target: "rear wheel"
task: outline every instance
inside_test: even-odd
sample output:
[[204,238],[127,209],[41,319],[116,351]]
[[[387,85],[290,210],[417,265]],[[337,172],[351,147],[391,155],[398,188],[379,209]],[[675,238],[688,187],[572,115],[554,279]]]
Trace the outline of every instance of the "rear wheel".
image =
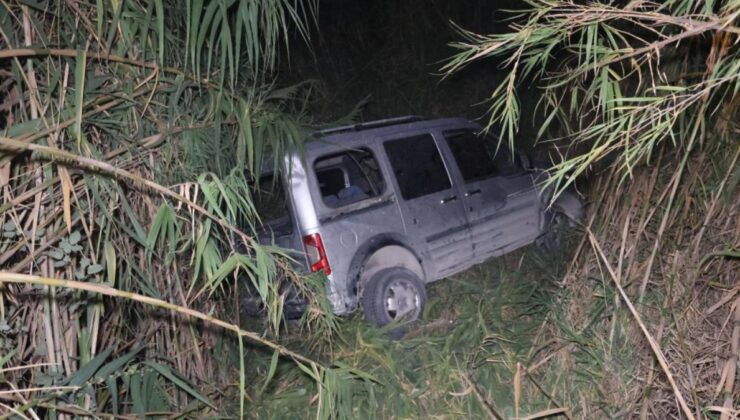
[[[426,300],[426,292],[424,284],[415,273],[405,268],[399,267],[392,267],[380,271],[371,277],[365,288],[362,299],[365,317],[370,322],[378,326],[383,326],[392,322],[407,323],[417,320],[422,316]],[[400,338],[405,332],[402,326],[395,329],[390,334],[396,338]]]

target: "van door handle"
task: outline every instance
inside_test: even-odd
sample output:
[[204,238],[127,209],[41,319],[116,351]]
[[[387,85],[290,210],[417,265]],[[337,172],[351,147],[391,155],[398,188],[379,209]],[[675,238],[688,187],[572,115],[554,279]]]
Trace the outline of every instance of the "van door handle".
[[480,194],[481,192],[481,190],[479,189],[474,189],[476,190],[472,190],[465,193],[465,197],[469,197],[473,195]]
[[456,195],[452,195],[454,196],[451,196],[441,199],[440,203],[443,204],[457,200],[457,196]]

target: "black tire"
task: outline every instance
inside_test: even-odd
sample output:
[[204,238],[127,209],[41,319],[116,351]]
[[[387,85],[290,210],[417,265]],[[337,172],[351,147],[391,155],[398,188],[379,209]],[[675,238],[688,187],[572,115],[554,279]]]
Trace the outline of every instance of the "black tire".
[[[362,299],[365,319],[377,326],[382,327],[394,321],[403,324],[407,324],[418,319],[422,316],[427,299],[425,285],[417,275],[408,269],[400,267],[391,267],[380,271],[372,276],[365,287]],[[391,330],[391,336],[395,338],[401,338],[405,332],[404,326]]]
[[547,225],[545,233],[539,238],[538,243],[541,248],[549,252],[554,252],[560,250],[565,243],[567,234],[571,227],[570,219],[564,214],[560,212],[555,211],[546,213],[547,221],[546,219]]

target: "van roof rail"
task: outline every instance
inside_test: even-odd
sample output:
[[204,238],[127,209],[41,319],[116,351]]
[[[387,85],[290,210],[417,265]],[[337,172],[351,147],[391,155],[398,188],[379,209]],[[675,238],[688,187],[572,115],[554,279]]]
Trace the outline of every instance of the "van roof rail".
[[424,120],[424,118],[420,116],[410,115],[411,116],[406,116],[384,119],[336,127],[319,130],[314,133],[315,136],[320,137],[343,132],[359,131],[405,123],[420,121]]

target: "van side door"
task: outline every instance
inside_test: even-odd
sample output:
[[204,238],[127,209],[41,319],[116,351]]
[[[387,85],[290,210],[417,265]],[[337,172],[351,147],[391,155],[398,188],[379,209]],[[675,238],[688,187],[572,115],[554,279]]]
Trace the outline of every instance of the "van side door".
[[427,252],[426,258],[435,272],[428,274],[428,280],[433,280],[457,271],[462,266],[468,266],[472,258],[472,249],[466,215],[462,203],[460,192],[454,184],[433,136],[427,132],[420,134],[384,139],[383,144],[394,178],[407,234],[416,240],[418,245]]
[[503,146],[499,147],[495,139],[478,135],[470,129],[447,131],[443,133],[452,156],[456,162],[461,180],[462,200],[470,225],[472,246],[476,259],[480,260],[508,252],[532,241],[539,233],[539,200],[531,175],[516,164],[509,150]]

